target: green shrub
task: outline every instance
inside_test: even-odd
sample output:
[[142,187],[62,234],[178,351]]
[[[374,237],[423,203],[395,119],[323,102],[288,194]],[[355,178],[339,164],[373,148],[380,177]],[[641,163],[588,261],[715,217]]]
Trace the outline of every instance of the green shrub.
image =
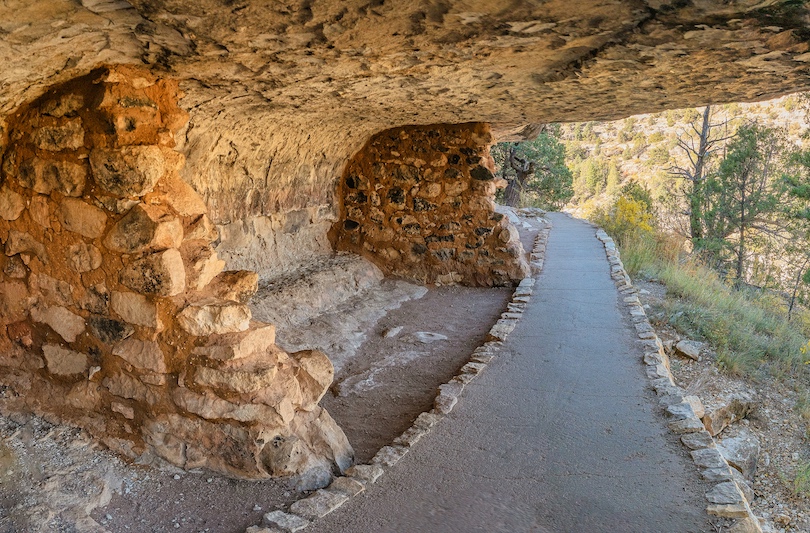
[[[754,376],[767,374],[777,377],[795,376],[800,372],[804,372],[810,362],[810,346],[807,339],[806,314],[801,320],[788,323],[786,319],[786,305],[781,297],[751,289],[736,289],[711,269],[702,265],[694,258],[684,257],[681,244],[683,240],[672,236],[665,236],[653,230],[641,230],[638,223],[634,228],[620,223],[621,218],[603,212],[594,217],[595,222],[603,226],[617,241],[625,267],[630,275],[657,279],[667,287],[667,297],[662,307],[667,321],[685,336],[707,340],[717,352],[719,367],[732,374]],[[613,210],[628,211],[616,203]]]

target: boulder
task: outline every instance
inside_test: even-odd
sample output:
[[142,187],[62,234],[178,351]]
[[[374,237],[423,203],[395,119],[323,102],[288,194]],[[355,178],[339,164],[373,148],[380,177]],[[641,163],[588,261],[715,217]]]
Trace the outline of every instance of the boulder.
[[147,251],[156,251],[179,247],[183,239],[183,227],[180,219],[175,216],[165,207],[140,203],[135,206],[111,228],[104,241],[104,245],[111,250],[124,253],[137,253]]
[[724,394],[705,403],[705,413],[702,419],[707,431],[713,436],[717,435],[725,428],[732,423],[745,417],[756,408],[757,403],[752,392],[739,391]]
[[703,343],[690,340],[682,340],[678,342],[674,346],[676,353],[692,359],[698,361],[700,360],[700,353],[704,345]]
[[127,287],[137,292],[148,295],[175,296],[185,291],[185,267],[179,251],[175,249],[168,250],[151,254],[141,259],[132,262],[123,269],[120,276],[120,282]]
[[757,468],[760,451],[760,442],[758,437],[752,432],[742,427],[737,436],[724,439],[717,444],[717,448],[726,459],[731,466],[736,469],[748,480],[753,480]]
[[151,192],[158,181],[164,174],[165,166],[164,156],[158,146],[126,146],[119,149],[112,149],[94,148],[90,154],[90,162],[94,178],[99,186],[107,192],[117,197],[139,197]]
[[211,300],[190,305],[178,314],[178,324],[188,333],[195,336],[204,336],[214,334],[220,334],[244,331],[249,328],[252,315],[250,309],[245,305],[231,301]]

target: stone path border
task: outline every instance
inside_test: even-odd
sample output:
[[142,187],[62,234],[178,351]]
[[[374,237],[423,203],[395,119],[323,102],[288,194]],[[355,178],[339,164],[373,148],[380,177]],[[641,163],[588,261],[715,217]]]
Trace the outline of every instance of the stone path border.
[[516,327],[532,295],[536,275],[542,271],[546,246],[552,223],[547,222],[535,238],[530,257],[532,276],[523,279],[516,288],[506,310],[490,330],[486,342],[474,350],[469,360],[449,382],[440,386],[432,410],[420,414],[411,427],[393,441],[390,445],[382,447],[368,464],[357,464],[347,470],[345,476],[336,478],[327,488],[317,490],[307,497],[297,501],[291,505],[288,512],[277,510],[266,513],[261,524],[248,527],[244,533],[288,533],[302,530],[318,519],[334,511],[375,482],[401,459],[455,407],[466,385],[474,380],[497,357],[503,342]]
[[735,520],[727,533],[762,533],[762,529],[743,492],[733,477],[730,465],[717,448],[714,439],[706,430],[702,421],[696,416],[693,406],[698,399],[687,395],[684,389],[676,385],[670,370],[670,361],[663,348],[663,344],[655,332],[638,297],[638,293],[624,267],[614,241],[603,229],[597,228],[596,237],[603,243],[611,271],[611,275],[628,311],[638,336],[645,348],[643,358],[650,383],[657,395],[659,405],[665,409],[669,421],[668,427],[690,451],[691,457],[705,480],[715,484],[705,495],[708,502],[706,510],[709,515]]

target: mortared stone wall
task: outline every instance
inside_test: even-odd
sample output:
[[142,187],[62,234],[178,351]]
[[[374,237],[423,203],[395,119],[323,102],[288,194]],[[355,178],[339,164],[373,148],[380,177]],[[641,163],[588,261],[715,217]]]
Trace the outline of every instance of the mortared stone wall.
[[258,276],[251,271],[227,271],[212,246],[218,235],[201,197],[179,176],[185,160],[174,148],[175,136],[188,117],[177,105],[178,84],[133,67],[101,68],[51,90],[10,117],[0,179],[0,385],[10,405],[84,427],[113,450],[144,461],[155,455],[183,468],[203,467],[236,477],[251,478],[342,470],[351,465],[353,452],[342,431],[318,403],[333,380],[333,367],[327,356],[317,351],[286,353],[275,345],[275,326],[253,321],[246,301],[256,292]]
[[378,133],[351,159],[338,186],[341,216],[330,232],[337,249],[356,252],[372,260],[386,273],[425,283],[460,283],[479,286],[510,285],[529,275],[529,269],[517,231],[502,214],[496,213],[494,198],[497,182],[489,149],[493,141],[488,124],[471,123],[454,125],[415,126],[396,128]]

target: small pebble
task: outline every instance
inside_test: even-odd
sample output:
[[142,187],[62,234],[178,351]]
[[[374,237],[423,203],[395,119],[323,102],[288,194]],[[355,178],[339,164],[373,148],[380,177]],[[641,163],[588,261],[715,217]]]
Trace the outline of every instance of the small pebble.
[[182,477],[178,474],[175,474],[173,477],[173,479],[178,480]]
[[262,507],[257,504],[253,506],[253,511],[257,512],[262,511]]

